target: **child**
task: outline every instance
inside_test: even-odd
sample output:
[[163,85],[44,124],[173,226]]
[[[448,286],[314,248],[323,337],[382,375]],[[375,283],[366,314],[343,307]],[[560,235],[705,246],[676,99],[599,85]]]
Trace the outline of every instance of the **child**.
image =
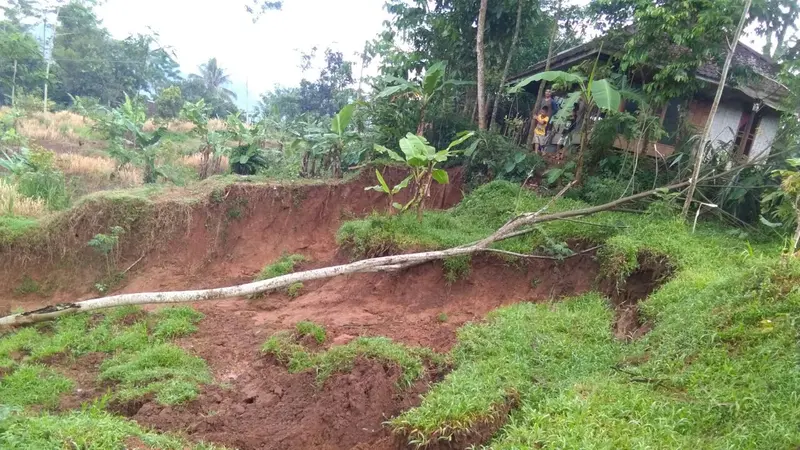
[[536,122],[536,126],[534,132],[534,149],[536,153],[544,153],[544,147],[547,141],[547,126],[550,119],[548,114],[549,108],[548,106],[543,106],[540,111],[540,112],[534,119]]

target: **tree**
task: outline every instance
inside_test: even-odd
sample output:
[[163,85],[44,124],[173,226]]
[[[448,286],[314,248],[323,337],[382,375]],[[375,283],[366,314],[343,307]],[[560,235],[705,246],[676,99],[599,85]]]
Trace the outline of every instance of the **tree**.
[[257,22],[263,14],[269,11],[274,10],[281,10],[283,3],[282,1],[274,1],[256,0],[252,0],[252,5],[245,5],[245,8],[248,13],[252,15],[253,23]]
[[[351,87],[354,81],[352,73],[353,63],[344,59],[344,55],[340,52],[327,48],[323,56],[324,65],[320,70],[316,79],[310,80],[303,77],[298,87],[284,87],[276,86],[273,90],[262,95],[259,108],[263,115],[290,119],[294,119],[303,114],[310,114],[323,117],[332,117],[355,98],[355,92]],[[302,55],[301,69],[305,72],[311,69],[313,63],[317,58],[316,47],[309,52]]]
[[698,142],[698,146],[694,151],[694,166],[691,181],[682,210],[682,217],[686,218],[693,200],[701,167],[705,156],[705,152],[712,124],[717,112],[725,86],[728,74],[738,41],[744,27],[752,0],[746,0],[737,29],[730,39],[726,42],[730,42],[727,56],[722,71],[714,100],[701,136]]
[[175,119],[179,114],[184,103],[183,97],[179,86],[170,86],[160,91],[157,96],[155,101],[156,111],[156,116],[165,119]]
[[751,19],[757,22],[756,33],[764,38],[765,42],[761,52],[766,55],[776,60],[781,60],[790,48],[792,37],[789,31],[797,29],[797,21],[800,14],[800,4],[794,0],[754,0],[750,11]]
[[703,85],[696,76],[698,69],[705,64],[720,64],[724,59],[727,48],[726,41],[733,36],[741,10],[742,0],[720,0],[711,2],[704,0],[692,0],[669,2],[654,2],[650,0],[596,0],[591,4],[597,26],[608,33],[608,43],[613,47],[621,47],[619,68],[622,72],[645,73],[652,72],[652,76],[644,80],[643,89],[657,106],[665,105],[669,100],[690,98]]
[[219,67],[216,58],[210,58],[207,62],[198,66],[199,74],[192,74],[188,76],[190,80],[202,82],[207,91],[211,93],[224,102],[231,102],[237,98],[236,94],[226,87],[230,82],[230,78],[223,68]]
[[376,99],[403,96],[407,96],[418,101],[419,105],[419,116],[416,134],[422,136],[426,127],[426,114],[429,106],[434,99],[445,89],[450,86],[465,84],[466,82],[449,79],[445,79],[446,71],[446,65],[442,62],[438,62],[428,67],[425,72],[425,76],[420,81],[411,81],[391,76],[384,78],[392,84],[387,87],[377,94]]
[[502,92],[506,82],[513,57],[519,38],[519,32],[522,19],[523,0],[518,0],[517,11],[517,15],[515,21],[514,32],[506,57],[506,61],[500,80],[499,88],[496,93],[489,123],[490,127],[494,127],[496,123],[500,100],[502,96]]
[[37,89],[42,79],[43,59],[37,43],[33,37],[24,30],[10,22],[0,22],[0,61],[6,61],[0,68],[0,104],[9,104],[13,106],[18,88],[22,88],[25,92],[31,92]]
[[101,24],[89,3],[73,2],[62,7],[59,16],[59,32],[55,40],[53,52],[54,65],[50,83],[53,100],[63,105],[69,105],[72,96],[97,98],[104,105],[117,105],[123,102],[125,94],[134,95],[145,93],[154,94],[160,90],[178,82],[177,64],[167,50],[157,45],[157,39],[153,35],[137,34],[121,40],[114,39]]
[[485,85],[485,70],[484,66],[485,62],[484,53],[484,35],[488,0],[481,0],[478,19],[476,44],[477,64],[477,98],[478,118],[479,130],[487,130],[486,116],[487,114],[486,108]]

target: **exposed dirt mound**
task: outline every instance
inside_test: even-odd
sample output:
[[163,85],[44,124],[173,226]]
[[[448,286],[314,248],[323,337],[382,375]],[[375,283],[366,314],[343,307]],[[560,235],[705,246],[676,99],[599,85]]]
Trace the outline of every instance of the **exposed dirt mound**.
[[[0,248],[0,314],[19,306],[27,309],[44,304],[84,299],[96,296],[93,285],[104,276],[105,259],[86,245],[96,233],[108,233],[111,226],[122,226],[127,230],[120,240],[120,254],[118,266],[121,270],[133,264],[122,292],[208,288],[250,281],[255,273],[283,253],[301,253],[318,261],[333,261],[336,252],[335,233],[343,220],[386,208],[386,196],[363,188],[376,184],[373,173],[364,172],[353,180],[341,183],[282,185],[238,183],[216,187],[212,184],[203,187],[198,192],[181,189],[169,191],[152,201],[127,197],[92,197],[68,213],[58,217],[33,241]],[[462,171],[458,169],[450,171],[450,185],[434,185],[429,206],[433,208],[449,208],[461,200]],[[26,276],[42,286],[42,295],[15,296],[14,291]],[[388,183],[396,183],[405,175],[401,169],[386,167],[384,171]]]
[[419,394],[426,389],[427,380],[421,381],[411,388],[402,390],[395,385],[401,373],[396,366],[358,359],[351,373],[334,375],[321,387],[316,387],[314,373],[288,374],[285,367],[266,361],[259,361],[253,365],[251,373],[244,374],[231,382],[231,388],[210,387],[195,401],[184,407],[172,408],[146,403],[132,417],[139,422],[163,430],[185,429],[190,437],[222,444],[243,450],[254,449],[296,449],[309,448],[332,449],[365,448],[393,448],[393,440],[382,422],[419,402]]
[[614,328],[615,337],[620,340],[630,341],[640,338],[652,329],[652,323],[641,319],[639,312],[639,302],[647,298],[651,293],[665,282],[673,273],[673,268],[665,258],[654,255],[646,254],[639,256],[639,268],[633,273],[620,285],[607,281],[602,284],[602,288],[611,299],[616,313]]

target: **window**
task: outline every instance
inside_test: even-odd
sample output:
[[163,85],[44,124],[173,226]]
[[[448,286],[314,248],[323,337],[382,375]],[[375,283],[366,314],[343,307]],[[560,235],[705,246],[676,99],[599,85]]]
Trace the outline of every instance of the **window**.
[[663,144],[672,145],[676,143],[680,122],[680,105],[681,101],[678,99],[672,99],[667,105],[664,112],[662,126],[666,132],[666,134],[659,142]]

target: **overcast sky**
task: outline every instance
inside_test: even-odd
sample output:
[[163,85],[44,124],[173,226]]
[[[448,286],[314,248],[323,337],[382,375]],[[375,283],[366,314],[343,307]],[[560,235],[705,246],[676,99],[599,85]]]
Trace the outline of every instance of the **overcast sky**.
[[[197,66],[213,57],[232,75],[233,89],[239,96],[239,105],[244,108],[247,104],[246,85],[249,86],[249,106],[254,107],[260,93],[270,89],[276,84],[287,86],[297,85],[303,75],[299,68],[301,51],[308,51],[316,45],[319,55],[329,46],[344,53],[345,58],[356,61],[354,53],[363,49],[364,43],[378,34],[388,14],[383,10],[383,0],[288,0],[281,11],[266,12],[255,25],[244,7],[246,0],[109,0],[97,8],[98,17],[115,37],[122,38],[137,32],[146,32],[148,26],[160,35],[160,44],[172,47],[183,72],[187,74],[197,71]],[[311,72],[308,77],[315,78],[317,73]]]
[[[148,27],[159,34],[161,44],[172,48],[184,74],[196,72],[197,66],[214,56],[230,74],[233,82],[232,89],[239,95],[239,107],[253,107],[261,94],[275,85],[296,86],[303,75],[299,68],[301,51],[307,51],[316,46],[320,55],[328,46],[344,53],[344,57],[356,62],[355,52],[362,50],[364,42],[375,37],[382,28],[382,22],[390,17],[383,9],[384,0],[285,0],[283,10],[266,12],[255,25],[243,5],[252,0],[108,0],[96,9],[98,16],[115,37],[123,38],[133,33],[148,31]],[[751,33],[742,40],[760,51],[764,41]],[[570,0],[575,4],[586,4],[589,0]],[[312,72],[307,77],[315,78],[317,74]]]

